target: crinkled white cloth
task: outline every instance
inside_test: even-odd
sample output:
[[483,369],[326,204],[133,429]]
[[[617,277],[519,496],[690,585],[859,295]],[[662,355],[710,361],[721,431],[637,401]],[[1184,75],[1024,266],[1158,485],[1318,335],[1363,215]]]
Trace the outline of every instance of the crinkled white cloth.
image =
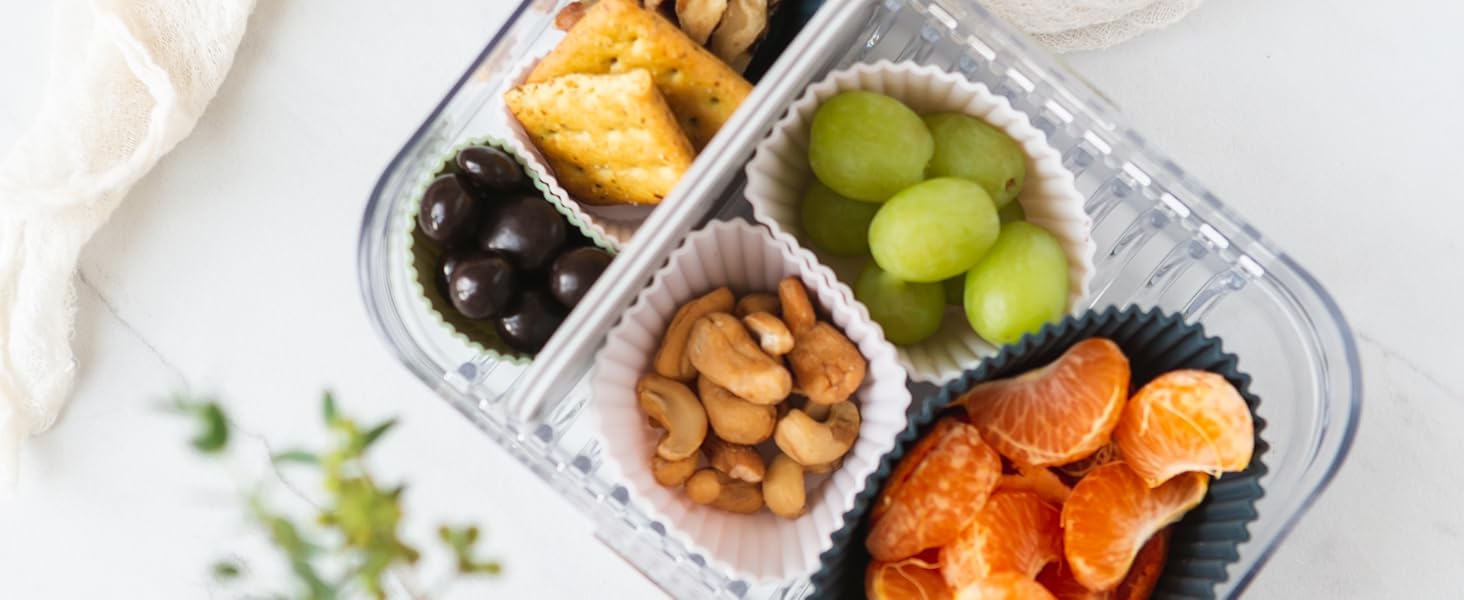
[[108,218],[129,190],[160,158],[190,132],[229,69],[255,0],[59,0],[51,33],[50,77],[37,119],[0,162],[0,488],[8,488],[15,480],[22,440],[49,427],[60,413],[74,380],[76,364],[69,345],[75,311],[74,273],[80,249]]
[[1203,0],[980,0],[987,8],[1051,49],[1060,52],[1106,48],[1150,30],[1168,26],[1199,6]]

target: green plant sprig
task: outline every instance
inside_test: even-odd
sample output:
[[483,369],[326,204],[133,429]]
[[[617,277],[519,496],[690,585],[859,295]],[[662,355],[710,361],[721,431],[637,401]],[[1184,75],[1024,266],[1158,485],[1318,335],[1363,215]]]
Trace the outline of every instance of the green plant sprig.
[[[385,599],[389,574],[416,566],[422,554],[400,536],[403,519],[401,500],[406,485],[378,485],[365,462],[368,451],[397,424],[393,418],[366,428],[340,413],[330,392],[323,395],[322,412],[329,442],[323,450],[294,449],[274,454],[271,458],[275,466],[318,470],[325,500],[313,508],[313,519],[297,519],[268,505],[258,491],[247,496],[248,517],[263,529],[272,545],[279,551],[294,578],[295,590],[285,596],[313,600],[333,600],[362,594]],[[189,440],[192,447],[204,455],[217,457],[228,452],[232,425],[219,402],[178,397],[171,402],[172,411],[195,418],[199,431]],[[463,576],[497,575],[502,571],[499,562],[478,556],[479,527],[442,525],[438,528],[438,539],[454,558],[454,575]],[[237,581],[247,572],[239,561],[228,560],[215,563],[210,571],[218,581]],[[413,597],[421,597],[421,592],[410,592]]]

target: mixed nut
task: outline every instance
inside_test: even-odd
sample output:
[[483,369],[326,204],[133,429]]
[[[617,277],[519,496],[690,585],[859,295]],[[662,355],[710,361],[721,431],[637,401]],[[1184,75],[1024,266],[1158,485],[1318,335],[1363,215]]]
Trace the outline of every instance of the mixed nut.
[[719,288],[678,308],[652,361],[652,371],[641,376],[636,389],[638,403],[654,427],[664,430],[649,463],[655,480],[664,487],[682,486],[691,501],[732,513],[757,514],[764,506],[781,517],[796,518],[806,510],[807,497],[805,474],[826,474],[835,470],[857,440],[861,421],[860,411],[852,397],[864,380],[868,364],[856,346],[833,325],[820,321],[803,285],[795,276],[781,280],[776,294],[752,293],[737,299],[728,287]]
[[[641,0],[641,5],[660,14],[673,22],[694,41],[706,47],[721,59],[739,72],[745,71],[752,58],[756,45],[768,32],[771,15],[779,8],[780,0],[650,0]],[[556,15],[555,26],[562,30],[569,30],[583,16],[588,6],[594,4],[596,0],[581,0],[567,5]]]

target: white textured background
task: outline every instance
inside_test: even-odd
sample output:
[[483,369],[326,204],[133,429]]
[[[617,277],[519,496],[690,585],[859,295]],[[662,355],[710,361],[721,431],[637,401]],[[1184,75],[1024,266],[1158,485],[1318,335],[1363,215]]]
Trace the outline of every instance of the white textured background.
[[[438,520],[462,516],[487,521],[487,549],[507,562],[504,578],[456,590],[471,597],[644,597],[656,591],[590,536],[590,524],[408,376],[377,339],[360,304],[355,278],[356,240],[363,203],[382,168],[509,12],[504,0],[361,1],[261,0],[232,73],[193,135],[140,184],[83,256],[77,349],[84,366],[77,394],[59,426],[30,446],[20,498],[0,502],[0,598],[204,598],[210,591],[205,566],[249,533],[233,503],[230,476],[185,452],[183,424],[152,409],[158,398],[180,387],[224,395],[244,427],[279,448],[313,438],[318,426],[317,390],[331,386],[349,411],[374,418],[395,414],[406,420],[377,453],[386,479],[410,478],[409,510],[421,540]],[[1464,596],[1464,498],[1458,459],[1464,455],[1464,368],[1457,317],[1464,292],[1464,248],[1457,233],[1464,211],[1454,178],[1464,162],[1464,139],[1463,6],[1453,3],[1293,0],[1289,2],[1210,2],[1178,25],[1105,52],[1068,56],[1068,62],[1118,104],[1136,125],[1314,273],[1333,293],[1358,333],[1365,370],[1365,410],[1351,460],[1250,589],[1251,597],[1452,598]],[[7,148],[41,101],[49,3],[10,0],[0,4],[0,143]]]

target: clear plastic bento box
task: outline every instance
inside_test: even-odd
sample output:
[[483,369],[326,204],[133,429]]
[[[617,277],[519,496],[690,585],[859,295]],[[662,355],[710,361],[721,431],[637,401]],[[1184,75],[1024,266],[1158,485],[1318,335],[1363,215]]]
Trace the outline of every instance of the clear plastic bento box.
[[[1089,304],[1093,307],[1136,305],[1175,311],[1219,337],[1252,377],[1271,449],[1259,517],[1218,595],[1231,597],[1242,591],[1327,484],[1348,451],[1360,415],[1360,365],[1352,333],[1332,298],[1306,271],[1130,127],[1105,100],[972,0],[828,0],[812,15],[719,135],[706,147],[674,192],[651,216],[532,364],[499,363],[440,331],[413,290],[401,223],[409,209],[411,184],[455,144],[468,138],[507,134],[502,101],[506,72],[553,46],[563,34],[553,27],[554,16],[568,0],[525,0],[383,173],[366,207],[359,248],[359,274],[365,301],[377,327],[403,364],[440,396],[597,523],[599,538],[675,597],[798,598],[809,591],[806,579],[759,586],[733,579],[667,535],[666,525],[648,519],[624,486],[601,471],[601,449],[580,417],[590,395],[587,383],[593,356],[618,318],[686,234],[713,219],[741,218],[750,212],[742,193],[744,168],[755,146],[805,87],[835,68],[883,59],[934,65],[985,84],[1028,115],[1074,174],[1093,221],[1097,252]],[[930,392],[930,386],[914,386],[917,397]]]

